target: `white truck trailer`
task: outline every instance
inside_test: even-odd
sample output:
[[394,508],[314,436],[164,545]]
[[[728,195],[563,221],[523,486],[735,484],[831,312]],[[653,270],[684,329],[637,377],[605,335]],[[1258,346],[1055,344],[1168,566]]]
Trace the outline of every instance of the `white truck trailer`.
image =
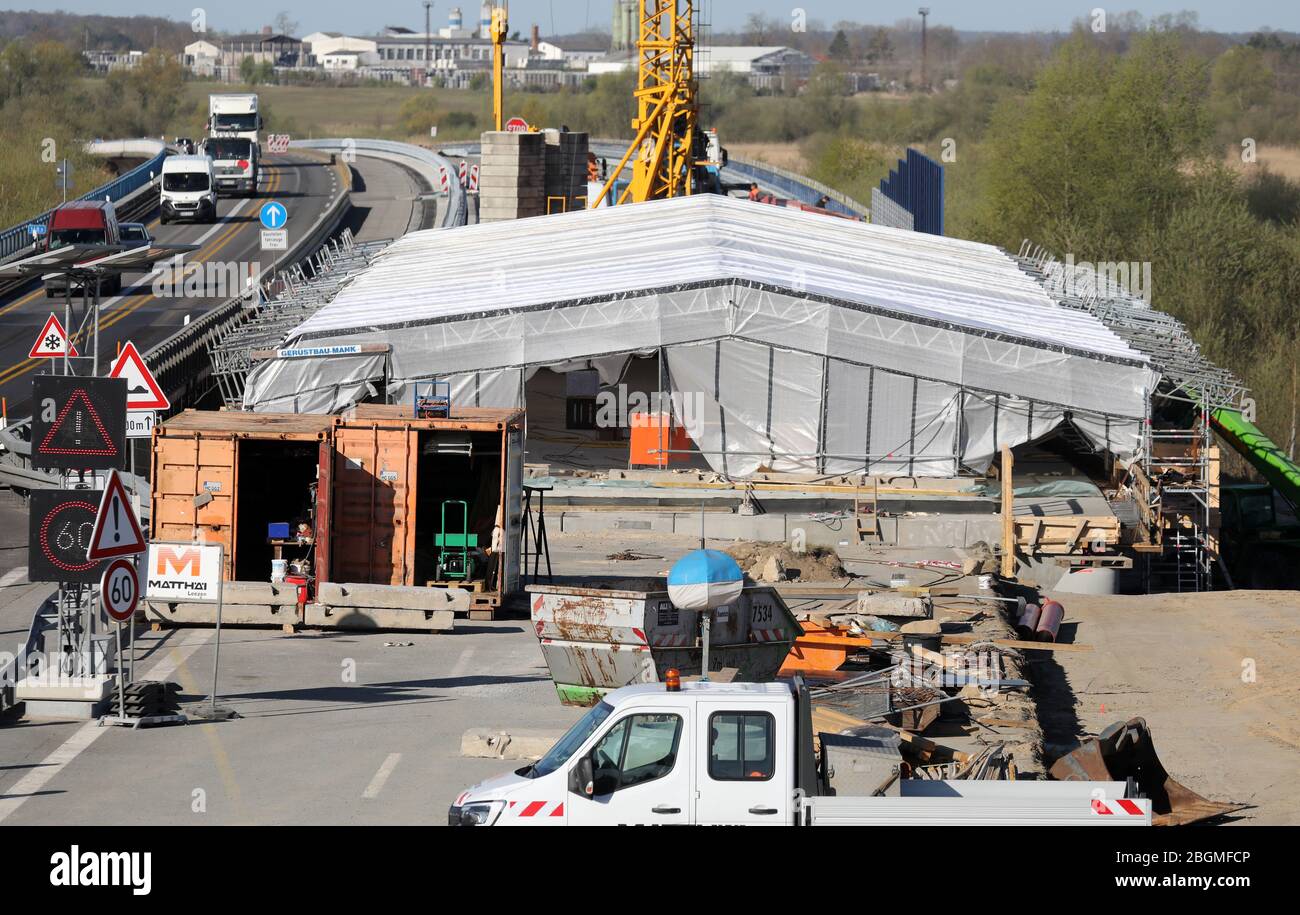
[[259,132],[262,126],[262,121],[259,111],[259,100],[257,94],[210,94],[209,99],[209,117],[207,127],[209,137],[236,137],[246,139],[256,145],[260,145]]
[[670,675],[665,683],[638,684],[609,692],[535,764],[479,783],[458,795],[447,816],[451,825],[546,826],[569,825],[1152,825],[1152,801],[1131,795],[1130,783],[1117,781],[987,781],[902,779],[870,795],[837,794],[814,750],[809,694],[802,681],[751,684],[685,682]]

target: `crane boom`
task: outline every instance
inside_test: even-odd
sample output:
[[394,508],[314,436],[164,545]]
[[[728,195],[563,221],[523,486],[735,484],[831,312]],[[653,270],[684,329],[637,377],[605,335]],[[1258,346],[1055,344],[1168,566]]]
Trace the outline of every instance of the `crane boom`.
[[695,167],[698,126],[698,85],[694,70],[695,40],[694,0],[640,0],[640,28],[638,42],[637,118],[631,123],[636,135],[618,167],[612,171],[599,199],[604,202],[614,182],[629,161],[633,161],[633,179],[615,203],[634,202],[690,195]]

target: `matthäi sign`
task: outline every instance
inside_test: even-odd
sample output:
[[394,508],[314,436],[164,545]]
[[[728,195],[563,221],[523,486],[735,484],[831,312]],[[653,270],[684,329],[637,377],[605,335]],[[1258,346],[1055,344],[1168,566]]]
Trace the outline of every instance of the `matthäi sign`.
[[215,543],[186,543],[154,542],[149,544],[145,576],[144,595],[146,599],[172,603],[220,600],[224,558],[222,545]]

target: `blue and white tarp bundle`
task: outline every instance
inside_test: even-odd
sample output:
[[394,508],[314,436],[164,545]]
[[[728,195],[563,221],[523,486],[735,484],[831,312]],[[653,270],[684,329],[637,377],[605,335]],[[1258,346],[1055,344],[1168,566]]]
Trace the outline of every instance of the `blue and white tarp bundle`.
[[408,401],[412,383],[436,378],[451,381],[453,402],[486,407],[526,407],[526,382],[539,369],[597,368],[607,383],[635,355],[660,355],[671,401],[697,405],[695,422],[686,423],[696,446],[715,471],[737,479],[764,470],[946,476],[985,469],[1000,447],[1040,439],[1068,419],[1095,447],[1128,458],[1139,452],[1148,400],[1160,377],[1150,360],[1086,310],[1063,305],[1002,248],[958,239],[910,232],[720,196],[707,195],[411,234],[396,241],[336,296],[289,335],[289,345],[388,344],[388,359],[270,360],[250,374],[244,405],[262,412],[336,412],[368,389],[387,389],[391,400]]
[[718,550],[700,549],[692,551],[677,561],[669,571],[668,582],[669,599],[677,608],[687,610],[711,610],[734,603],[743,591],[743,574],[736,561],[729,555]]

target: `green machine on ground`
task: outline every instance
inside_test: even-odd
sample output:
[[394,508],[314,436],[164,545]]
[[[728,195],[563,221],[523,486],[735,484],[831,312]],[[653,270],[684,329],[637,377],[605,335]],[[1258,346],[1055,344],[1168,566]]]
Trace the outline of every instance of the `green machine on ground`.
[[[1300,511],[1300,468],[1283,450],[1237,410],[1219,409],[1211,413],[1213,429],[1255,468],[1268,483],[1226,484],[1221,489],[1223,555],[1234,586],[1241,588],[1300,588],[1300,521],[1295,520]],[[1280,516],[1274,490],[1290,508],[1290,517]]]
[[[435,545],[438,551],[436,576],[439,581],[468,581],[475,578],[481,554],[478,548],[478,535],[469,531],[468,514],[468,504],[462,500],[447,500],[441,503],[441,523],[439,532],[435,536]],[[460,506],[460,522],[458,531],[448,531],[448,506]]]

